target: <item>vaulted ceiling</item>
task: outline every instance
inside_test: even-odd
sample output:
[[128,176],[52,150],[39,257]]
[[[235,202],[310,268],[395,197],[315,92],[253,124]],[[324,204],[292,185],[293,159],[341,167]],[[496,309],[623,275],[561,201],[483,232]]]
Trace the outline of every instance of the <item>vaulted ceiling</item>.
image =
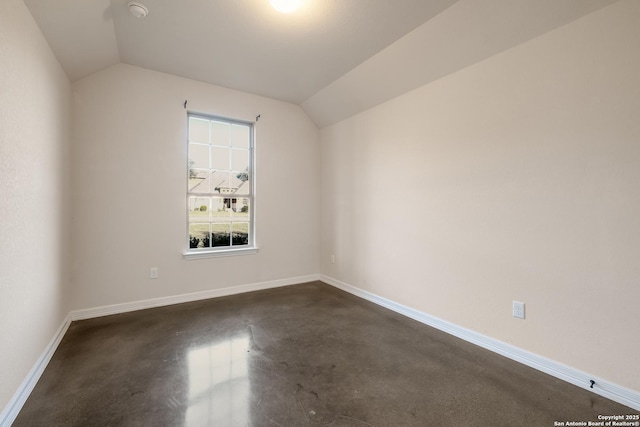
[[328,125],[524,42],[616,1],[604,0],[304,0],[300,9],[290,14],[281,14],[270,7],[269,0],[138,0],[150,9],[148,16],[142,19],[134,18],[128,11],[128,0],[24,0],[69,78],[74,81],[121,62],[269,97],[301,105],[319,126]]

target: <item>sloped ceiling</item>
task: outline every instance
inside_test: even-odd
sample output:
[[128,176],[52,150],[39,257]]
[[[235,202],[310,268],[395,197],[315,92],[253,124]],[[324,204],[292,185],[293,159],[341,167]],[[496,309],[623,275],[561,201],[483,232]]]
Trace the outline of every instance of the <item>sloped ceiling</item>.
[[290,102],[300,104],[318,126],[326,126],[526,41],[616,1],[608,0],[303,0],[302,8],[291,14],[280,14],[271,8],[268,0],[140,0],[151,11],[145,19],[138,19],[129,14],[126,0],[24,0],[70,79],[74,81],[121,62]]

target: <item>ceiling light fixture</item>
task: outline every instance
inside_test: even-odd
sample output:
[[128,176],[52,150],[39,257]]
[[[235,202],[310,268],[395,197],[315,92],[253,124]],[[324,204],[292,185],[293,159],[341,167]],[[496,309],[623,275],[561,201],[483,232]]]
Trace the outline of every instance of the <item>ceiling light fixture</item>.
[[130,2],[128,5],[129,10],[132,15],[137,18],[143,18],[147,16],[149,12],[147,7],[140,3],[136,2]]
[[282,13],[290,13],[297,9],[301,5],[301,0],[270,0],[271,5],[278,11]]

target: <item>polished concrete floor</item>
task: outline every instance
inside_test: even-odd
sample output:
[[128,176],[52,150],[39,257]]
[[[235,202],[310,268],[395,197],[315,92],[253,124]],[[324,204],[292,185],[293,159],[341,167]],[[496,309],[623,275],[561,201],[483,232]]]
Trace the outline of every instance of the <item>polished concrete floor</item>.
[[553,426],[555,421],[596,421],[599,414],[631,414],[637,412],[377,306],[319,282],[74,322],[15,422],[15,426]]

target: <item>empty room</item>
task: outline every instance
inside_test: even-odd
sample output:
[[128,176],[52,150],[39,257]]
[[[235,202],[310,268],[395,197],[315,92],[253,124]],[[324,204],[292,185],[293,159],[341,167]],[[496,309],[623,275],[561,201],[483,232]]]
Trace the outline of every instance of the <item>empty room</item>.
[[0,426],[640,426],[640,0],[0,0]]

